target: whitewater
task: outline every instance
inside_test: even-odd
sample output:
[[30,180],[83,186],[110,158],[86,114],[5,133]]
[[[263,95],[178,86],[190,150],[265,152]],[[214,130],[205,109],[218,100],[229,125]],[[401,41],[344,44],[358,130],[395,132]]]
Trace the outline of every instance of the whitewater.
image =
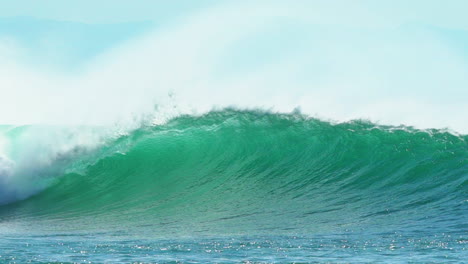
[[222,5],[180,18],[94,57],[83,67],[70,72],[60,69],[25,65],[21,47],[0,38],[0,263],[219,263],[322,262],[461,263],[468,258],[468,132],[466,94],[468,68],[448,42],[436,41],[439,31],[428,27],[408,26],[409,21],[399,21],[396,25],[385,22],[342,28],[329,21],[318,21],[298,5],[242,3]]

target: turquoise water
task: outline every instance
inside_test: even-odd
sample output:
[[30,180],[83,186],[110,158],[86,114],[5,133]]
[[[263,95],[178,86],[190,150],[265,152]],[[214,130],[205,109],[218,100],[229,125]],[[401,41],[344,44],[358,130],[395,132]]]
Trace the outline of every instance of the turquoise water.
[[408,127],[383,126],[364,121],[335,124],[298,114],[275,114],[262,111],[243,111],[227,109],[198,116],[183,116],[172,119],[163,125],[145,126],[124,134],[109,134],[105,128],[69,128],[26,126],[22,127],[2,126],[0,132],[4,147],[0,160],[0,234],[0,260],[4,262],[69,262],[73,263],[104,262],[322,262],[462,262],[467,258],[468,188],[468,136],[441,130],[419,130]]

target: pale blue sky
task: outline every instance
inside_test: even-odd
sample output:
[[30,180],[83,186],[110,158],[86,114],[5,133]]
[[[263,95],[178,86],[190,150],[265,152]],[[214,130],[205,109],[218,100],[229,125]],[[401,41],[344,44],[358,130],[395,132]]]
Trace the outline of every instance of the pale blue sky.
[[136,1],[118,0],[72,0],[68,1],[58,0],[17,0],[13,1],[7,0],[0,0],[0,16],[4,17],[19,16],[24,16],[64,21],[70,21],[88,23],[116,23],[136,21],[158,21],[175,16],[214,4],[220,2],[215,0],[180,0],[174,1],[152,0],[140,0]]
[[[243,1],[201,0],[158,1],[150,0],[131,1],[121,0],[107,0],[95,1],[91,0],[73,1],[51,0],[18,0],[14,1],[0,0],[0,37],[5,36],[11,37],[26,49],[32,60],[41,60],[43,54],[49,54],[49,61],[63,66],[74,66],[114,45],[171,22],[201,10],[226,3],[234,3]],[[298,0],[300,1],[289,1],[290,5],[300,6],[314,18],[317,26],[339,27],[374,28],[425,27],[438,33],[441,39],[451,43],[454,48],[459,47],[461,56],[468,56],[468,20],[465,12],[468,8],[468,1],[456,0],[439,1],[415,0],[411,1],[397,0],[378,1],[366,0],[349,1],[345,0],[310,1]],[[263,3],[267,6],[272,3],[282,1],[249,1]],[[284,41],[290,41],[286,35]],[[51,50],[56,50],[51,57]],[[279,27],[284,26],[278,23]]]
[[[243,107],[261,107],[283,111],[299,106],[307,113],[337,120],[363,117],[386,123],[404,123],[430,127],[449,127],[468,131],[464,113],[468,111],[468,2],[463,0],[355,0],[240,1],[194,0],[164,1],[144,0],[138,1],[110,0],[96,1],[30,0],[0,1],[0,108],[0,123],[60,121],[52,106],[75,109],[74,117],[67,116],[67,120],[88,118],[90,114],[69,102],[79,98],[92,106],[99,96],[89,97],[89,90],[108,97],[111,88],[119,91],[111,101],[127,112],[147,111],[136,108],[144,105],[150,107],[162,94],[174,91],[185,99],[186,109],[207,109],[213,106],[237,105]],[[36,107],[35,116],[30,118],[31,112],[15,112],[18,98],[29,92],[49,102]],[[91,110],[103,112],[93,116],[110,116],[114,108],[95,105]],[[195,84],[207,91],[191,91]]]
[[78,1],[71,1],[49,0],[44,1],[32,0],[22,0],[16,1],[0,0],[0,37],[8,37],[24,48],[24,57],[31,63],[45,62],[49,65],[74,69],[81,66],[88,59],[122,42],[154,29],[185,14],[217,2],[212,0],[193,1],[189,0],[171,1],[154,1],[150,0],[132,1],[92,1],[88,0]]
[[[268,5],[274,3],[285,3],[285,1],[265,0],[242,1],[210,0],[180,0],[176,1],[148,0],[131,1],[123,0],[102,0],[98,1],[92,0],[69,1],[55,0],[0,0],[0,17],[25,16],[55,20],[91,23],[112,23],[136,21],[159,21],[163,19],[185,14],[195,10],[226,3],[253,2]],[[306,10],[310,11],[311,15],[317,15],[316,11],[320,11],[323,16],[327,16],[336,23],[358,24],[371,17],[375,18],[379,17],[389,23],[410,22],[428,24],[450,28],[468,29],[468,22],[466,18],[466,11],[468,7],[468,2],[463,0],[382,0],[378,1],[370,0],[358,0],[354,1],[342,0],[298,0],[294,1],[287,1],[289,5],[300,5]]]

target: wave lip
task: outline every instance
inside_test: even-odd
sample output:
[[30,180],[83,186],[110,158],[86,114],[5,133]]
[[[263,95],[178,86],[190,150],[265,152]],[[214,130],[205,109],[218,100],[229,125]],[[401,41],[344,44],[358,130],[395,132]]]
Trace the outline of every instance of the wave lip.
[[260,111],[243,111],[227,109],[200,116],[180,116],[163,125],[144,127],[109,142],[91,152],[80,154],[79,162],[70,162],[44,191],[26,200],[1,207],[0,216],[5,219],[41,219],[45,221],[60,221],[78,226],[93,223],[93,228],[119,228],[124,224],[131,228],[151,227],[158,232],[207,232],[211,233],[238,232],[310,232],[346,228],[402,228],[413,231],[428,227],[441,231],[457,231],[462,224],[461,219],[466,216],[466,201],[468,173],[468,138],[437,130],[419,130],[408,127],[381,126],[364,121],[335,124],[307,117],[300,114],[277,114]]

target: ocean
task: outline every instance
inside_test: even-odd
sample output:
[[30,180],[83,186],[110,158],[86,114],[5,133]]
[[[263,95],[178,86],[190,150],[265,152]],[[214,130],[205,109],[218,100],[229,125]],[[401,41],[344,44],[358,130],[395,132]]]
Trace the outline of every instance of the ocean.
[[447,130],[433,129],[420,130],[409,126],[387,126],[361,120],[338,123],[314,118],[297,112],[283,114],[260,110],[245,110],[226,108],[199,115],[181,115],[161,124],[146,123],[129,131],[114,131],[106,127],[24,126],[0,125],[0,263],[308,263],[312,262],[343,263],[464,263],[468,258],[468,136]]

